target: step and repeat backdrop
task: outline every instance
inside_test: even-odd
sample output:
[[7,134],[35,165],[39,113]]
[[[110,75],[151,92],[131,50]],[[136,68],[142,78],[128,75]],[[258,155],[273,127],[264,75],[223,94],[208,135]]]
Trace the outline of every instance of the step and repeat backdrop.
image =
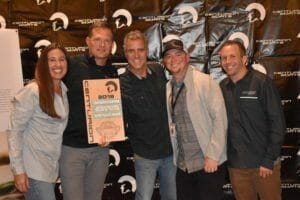
[[[237,39],[243,42],[246,47],[249,58],[249,64],[256,69],[265,73],[274,80],[280,92],[287,125],[285,141],[282,148],[282,181],[283,199],[288,200],[298,199],[300,195],[300,180],[296,173],[296,162],[300,133],[300,0],[264,0],[258,1],[248,0],[137,0],[15,0],[0,0],[0,29],[18,29],[20,42],[20,48],[23,76],[25,82],[33,78],[34,67],[41,50],[52,42],[60,42],[65,46],[70,55],[83,54],[86,50],[85,38],[88,26],[95,21],[108,21],[114,27],[114,47],[111,55],[117,67],[124,67],[126,63],[122,48],[123,38],[129,31],[137,29],[142,30],[149,39],[149,63],[160,63],[163,42],[171,38],[181,38],[190,52],[192,64],[198,67],[204,72],[209,74],[218,81],[222,80],[225,76],[219,65],[218,51],[221,44],[228,39]],[[128,141],[111,144],[109,171],[106,181],[103,197],[104,200],[115,199],[133,199],[136,187],[133,165],[133,155]],[[11,179],[0,183],[0,199],[22,199],[22,195],[18,195],[13,186]],[[234,199],[229,181],[223,188],[227,199]],[[7,154],[3,153],[1,157],[0,168],[9,164]],[[153,199],[159,199],[159,186],[157,182]],[[62,199],[61,190],[58,180],[57,188],[57,199]]]

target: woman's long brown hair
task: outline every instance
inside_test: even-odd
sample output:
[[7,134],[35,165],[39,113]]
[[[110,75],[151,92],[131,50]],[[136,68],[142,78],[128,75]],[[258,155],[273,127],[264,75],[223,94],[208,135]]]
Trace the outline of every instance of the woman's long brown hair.
[[[48,64],[48,54],[51,50],[58,49],[60,49],[65,55],[67,59],[67,53],[64,47],[56,43],[53,43],[48,46],[44,48],[37,62],[35,70],[35,80],[37,83],[39,90],[39,102],[41,110],[50,116],[54,118],[60,118],[60,116],[56,113],[54,103],[54,98],[55,94],[53,81],[50,72]],[[68,64],[68,59],[67,62]]]

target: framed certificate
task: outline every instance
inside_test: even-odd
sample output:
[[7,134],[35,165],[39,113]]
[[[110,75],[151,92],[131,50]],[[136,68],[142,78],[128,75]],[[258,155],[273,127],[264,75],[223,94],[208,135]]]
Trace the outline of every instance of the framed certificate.
[[83,85],[85,105],[87,129],[87,135],[89,143],[98,143],[99,139],[99,136],[104,136],[108,142],[117,141],[121,141],[125,140],[125,135],[123,118],[119,79],[95,79],[91,80],[83,80]]

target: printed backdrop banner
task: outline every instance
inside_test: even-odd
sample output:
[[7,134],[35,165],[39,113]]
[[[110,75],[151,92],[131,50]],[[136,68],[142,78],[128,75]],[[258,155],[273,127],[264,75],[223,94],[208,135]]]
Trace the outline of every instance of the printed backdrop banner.
[[[23,77],[26,82],[33,78],[34,67],[41,50],[52,42],[60,42],[65,46],[70,55],[83,54],[86,50],[85,38],[88,26],[95,21],[106,21],[111,24],[114,30],[114,47],[112,53],[113,62],[120,67],[126,65],[122,47],[125,34],[132,30],[139,29],[145,33],[149,42],[149,63],[161,63],[161,55],[163,43],[171,38],[181,38],[191,55],[191,63],[218,81],[222,80],[226,75],[221,71],[218,53],[219,49],[223,42],[229,39],[235,39],[241,41],[246,47],[249,58],[249,65],[273,78],[280,93],[287,124],[286,137],[282,150],[282,178],[283,200],[289,200],[298,199],[300,195],[300,180],[296,175],[295,164],[296,154],[298,147],[296,142],[300,134],[300,87],[300,25],[300,0],[239,0],[231,1],[209,0],[102,0],[78,0],[74,1],[66,0],[0,0],[0,28],[14,28],[19,30]],[[136,189],[136,185],[133,165],[134,161],[129,141],[113,143],[110,152],[110,159],[109,170],[103,195],[103,199],[133,199]],[[229,181],[223,188],[227,199],[234,199]],[[159,199],[159,185],[157,181],[153,199]],[[61,189],[58,181],[57,188],[58,199],[62,199]]]

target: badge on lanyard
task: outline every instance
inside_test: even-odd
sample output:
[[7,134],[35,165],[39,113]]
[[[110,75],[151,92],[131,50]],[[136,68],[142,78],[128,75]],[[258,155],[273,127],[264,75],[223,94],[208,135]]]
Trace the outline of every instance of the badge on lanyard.
[[175,123],[171,123],[170,126],[170,133],[172,137],[176,137],[176,124]]

